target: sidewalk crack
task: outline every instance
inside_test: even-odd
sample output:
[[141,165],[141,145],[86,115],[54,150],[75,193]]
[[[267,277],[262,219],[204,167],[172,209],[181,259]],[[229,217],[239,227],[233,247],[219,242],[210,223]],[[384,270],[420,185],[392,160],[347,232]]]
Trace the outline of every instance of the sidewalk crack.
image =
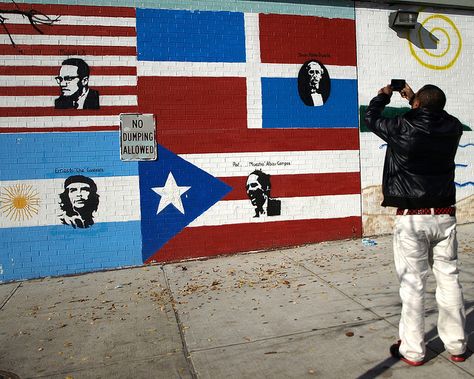
[[169,279],[166,272],[162,265],[161,268],[164,276],[166,285],[171,299],[171,304],[175,317],[180,336],[184,355],[188,366],[189,371],[193,379],[197,379],[198,377],[191,358],[191,354],[188,348],[186,343],[183,329],[183,325],[180,319],[178,311],[175,305],[174,295],[169,284]]
[[6,305],[16,292],[22,285],[21,281],[11,292],[7,297],[0,305],[0,310],[3,310],[4,306]]

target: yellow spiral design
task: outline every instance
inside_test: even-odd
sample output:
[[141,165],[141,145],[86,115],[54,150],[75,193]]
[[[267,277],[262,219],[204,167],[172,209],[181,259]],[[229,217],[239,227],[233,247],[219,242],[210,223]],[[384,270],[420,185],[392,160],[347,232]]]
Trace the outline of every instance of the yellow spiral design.
[[[447,16],[439,14],[435,14],[426,18],[418,29],[412,32],[407,32],[407,37],[411,54],[420,64],[428,68],[436,70],[443,70],[448,69],[454,65],[460,54],[462,49],[462,37],[454,22]],[[426,38],[422,34],[423,29],[428,30],[431,43],[435,43],[439,46],[439,41],[441,41],[441,51],[436,53],[430,51],[426,46]],[[420,49],[415,48],[413,36],[419,43]],[[434,36],[441,37],[439,40],[432,37]],[[420,54],[421,51],[424,55]]]

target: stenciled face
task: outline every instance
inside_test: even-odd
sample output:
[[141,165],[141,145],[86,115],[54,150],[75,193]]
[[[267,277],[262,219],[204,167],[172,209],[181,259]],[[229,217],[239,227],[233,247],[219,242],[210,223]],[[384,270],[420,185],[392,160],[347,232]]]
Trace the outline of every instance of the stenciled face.
[[78,67],[71,65],[63,65],[60,70],[60,77],[63,79],[58,83],[60,87],[62,96],[68,97],[77,94],[79,95],[82,91],[83,85],[83,79],[79,78],[78,73]]
[[265,202],[267,197],[264,190],[262,186],[258,180],[258,175],[252,174],[248,176],[246,187],[247,194],[253,206],[257,208],[261,208]]
[[324,73],[324,69],[316,62],[310,62],[308,65],[308,73],[310,77],[310,87],[315,90],[319,89],[320,82]]
[[69,185],[67,187],[69,199],[74,209],[78,209],[83,208],[86,204],[89,198],[91,190],[89,185],[85,183],[72,183]]

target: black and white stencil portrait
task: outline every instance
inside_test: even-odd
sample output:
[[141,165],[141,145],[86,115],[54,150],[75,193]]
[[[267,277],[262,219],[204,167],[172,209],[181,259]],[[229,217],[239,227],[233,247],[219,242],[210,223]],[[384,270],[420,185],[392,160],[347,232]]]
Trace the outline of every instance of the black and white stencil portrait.
[[60,207],[62,212],[59,217],[62,224],[69,225],[75,228],[87,228],[94,224],[93,217],[98,208],[99,202],[99,196],[97,193],[97,187],[95,183],[91,178],[80,175],[71,176],[66,179],[64,185],[64,191],[60,195]]
[[330,79],[328,71],[324,65],[318,61],[312,60],[304,63],[299,72],[298,77],[298,89],[301,100],[308,106],[322,106],[327,100],[330,94]]
[[79,58],[70,58],[63,61],[62,64],[59,75],[55,77],[56,80],[60,88],[61,96],[55,99],[55,109],[100,109],[98,91],[89,88],[89,81],[90,69],[87,63],[83,60]]
[[280,215],[281,211],[281,201],[276,199],[271,198],[270,194],[271,190],[270,175],[267,174],[259,170],[255,170],[247,177],[246,190],[247,194],[251,202],[255,209],[255,213],[254,217],[260,217],[260,215],[275,216]]

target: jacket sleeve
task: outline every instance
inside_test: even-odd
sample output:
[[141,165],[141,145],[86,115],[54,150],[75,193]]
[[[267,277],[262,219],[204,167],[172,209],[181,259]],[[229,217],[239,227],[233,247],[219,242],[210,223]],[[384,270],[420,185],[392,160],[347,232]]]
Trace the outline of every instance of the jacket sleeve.
[[389,138],[398,132],[398,122],[397,118],[387,118],[382,116],[382,113],[386,105],[390,103],[390,96],[383,93],[373,98],[370,102],[368,107],[367,107],[364,120],[368,128],[374,133],[386,142],[388,142]]

